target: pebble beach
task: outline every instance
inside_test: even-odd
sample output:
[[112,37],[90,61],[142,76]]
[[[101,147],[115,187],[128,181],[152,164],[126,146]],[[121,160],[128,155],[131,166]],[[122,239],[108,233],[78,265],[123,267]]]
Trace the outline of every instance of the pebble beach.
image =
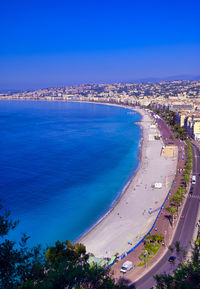
[[[140,157],[140,165],[137,171],[130,181],[123,194],[112,209],[103,219],[78,241],[84,244],[89,252],[93,253],[97,257],[111,257],[117,253],[120,254],[129,250],[138,243],[141,238],[145,235],[152,225],[163,202],[171,186],[176,171],[177,159],[177,153],[172,157],[166,157],[161,155],[163,144],[162,138],[157,140],[153,137],[160,134],[158,128],[154,125],[154,121],[148,112],[142,109],[134,109],[142,115],[142,119],[139,124],[142,129],[142,135]],[[155,183],[162,183],[162,188],[155,188]]]

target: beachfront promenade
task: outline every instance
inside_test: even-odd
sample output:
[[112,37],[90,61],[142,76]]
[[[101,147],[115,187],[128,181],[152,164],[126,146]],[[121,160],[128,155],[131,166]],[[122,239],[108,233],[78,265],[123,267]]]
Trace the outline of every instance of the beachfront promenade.
[[[163,145],[162,140],[155,140],[153,136],[159,134],[158,129],[152,126],[153,120],[147,112],[141,109],[136,110],[141,113],[143,117],[140,123],[143,131],[143,136],[142,145],[140,166],[136,174],[132,179],[129,185],[121,198],[113,209],[105,218],[83,237],[79,241],[85,245],[86,245],[87,251],[92,253],[97,257],[110,257],[117,253],[121,254],[129,250],[142,238],[152,225],[156,217],[157,213],[155,210],[159,209],[163,202],[170,188],[176,172],[177,160],[177,151],[173,157],[167,157],[161,156],[161,152]],[[156,183],[162,183],[162,188],[156,189],[152,187]],[[154,213],[149,213],[154,211]]]
[[[179,216],[179,217],[176,221],[176,225],[170,239],[170,244],[175,244],[176,241],[180,242],[180,247],[186,249],[187,253],[190,253],[186,257],[186,259],[190,258],[191,243],[190,245],[191,239],[195,240],[197,236],[197,222],[200,216],[200,205],[199,207],[200,193],[199,179],[200,165],[199,159],[200,157],[200,151],[197,145],[193,141],[193,175],[197,175],[197,181],[195,186],[193,186],[194,191],[192,197],[188,194]],[[179,265],[179,260],[174,263],[173,268],[168,261],[169,257],[172,255],[171,251],[166,249],[162,252],[158,252],[154,265],[152,264],[148,264],[147,268],[145,268],[139,272],[135,270],[130,273],[130,276],[126,276],[131,284],[134,280],[134,284],[137,289],[148,289],[153,287],[156,283],[153,277],[157,274],[163,274],[163,272],[173,274],[173,270]],[[177,183],[179,183],[178,178],[180,177],[176,176]],[[179,257],[177,253],[174,251],[175,256]],[[184,219],[180,218],[180,216],[184,216]],[[163,219],[159,221],[163,223]],[[180,157],[179,160],[180,163]]]

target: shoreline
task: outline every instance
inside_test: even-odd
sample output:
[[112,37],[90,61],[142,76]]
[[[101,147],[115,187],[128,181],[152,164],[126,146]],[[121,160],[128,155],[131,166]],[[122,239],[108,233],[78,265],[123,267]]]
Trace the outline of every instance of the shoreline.
[[98,220],[89,228],[84,231],[81,235],[77,237],[73,243],[81,243],[81,240],[85,237],[99,224],[113,211],[115,207],[121,199],[130,185],[134,177],[136,176],[141,165],[142,151],[143,137],[143,133],[141,123],[143,117],[141,113],[137,111],[133,108],[131,108],[119,105],[115,105],[100,103],[86,102],[88,103],[104,105],[109,105],[117,107],[121,107],[128,110],[134,111],[140,114],[141,118],[140,122],[137,125],[139,125],[141,129],[141,137],[140,141],[138,145],[138,165],[137,167],[131,175],[129,179],[122,189],[118,194],[111,204],[106,213],[102,215],[99,220]]
[[[116,253],[121,253],[131,248],[126,245],[129,243],[137,243],[137,239],[141,236],[145,234],[145,233],[153,222],[156,216],[148,216],[147,221],[143,224],[142,228],[136,237],[136,233],[132,235],[132,237],[128,234],[130,236],[123,238],[127,240],[125,241],[121,240],[124,245],[118,246],[115,244],[114,248],[110,248],[110,243],[115,242],[112,236],[108,242],[109,237],[106,235],[113,234],[117,234],[120,240],[124,235],[119,236],[118,232],[122,226],[118,226],[118,231],[116,226],[116,210],[119,210],[118,215],[124,214],[124,210],[119,211],[120,204],[126,199],[129,199],[130,192],[133,188],[133,184],[138,177],[138,175],[142,173],[144,169],[144,160],[145,156],[143,156],[144,151],[148,147],[144,148],[146,142],[148,141],[145,134],[144,130],[146,129],[144,123],[144,117],[147,112],[137,108],[132,108],[120,105],[112,105],[114,106],[118,106],[134,111],[138,112],[142,117],[139,124],[141,128],[142,132],[142,136],[139,145],[140,146],[138,160],[139,158],[139,164],[137,169],[126,186],[124,188],[122,193],[113,205],[113,207],[92,227],[77,240],[82,243],[86,246],[88,252],[94,253],[96,257],[112,257]],[[154,203],[162,203],[162,201],[166,195],[167,189],[168,187],[167,184],[165,190],[160,198]],[[166,179],[170,177],[169,173],[166,173],[165,177]],[[153,122],[150,116],[148,114],[148,121]],[[111,105],[113,104],[96,103],[96,104]],[[174,172],[177,165],[173,164]],[[133,242],[133,235],[137,238]],[[107,242],[101,237],[104,236],[107,240]],[[107,224],[110,230],[106,229]],[[170,168],[171,170],[171,165],[175,162],[171,162]],[[128,238],[132,240],[130,241],[127,242]],[[101,249],[97,250],[100,245]],[[137,203],[137,199],[135,199],[135,203]],[[129,217],[126,221],[130,221]],[[172,178],[169,183],[169,185],[172,181]],[[146,210],[144,210],[144,211],[146,215]],[[162,147],[163,143],[160,148]]]
[[[120,191],[119,190],[116,197],[110,205],[105,211],[99,219],[91,226],[85,230],[82,234],[77,237],[73,243],[79,242],[79,240],[83,238],[87,235],[113,211],[115,207],[120,201],[123,196],[126,192],[131,183],[133,178],[135,177],[137,173],[140,168],[141,162],[142,144],[143,140],[142,131],[142,127],[140,123],[142,119],[142,115],[141,113],[137,111],[137,113],[139,113],[141,117],[140,122],[136,125],[140,125],[141,131],[141,137],[138,146],[138,150],[137,157],[138,163],[137,168],[130,173],[130,176],[128,180],[125,184]],[[120,105],[107,103],[88,102],[76,101],[70,101],[70,102],[79,103],[98,104],[103,105],[116,107],[120,107],[126,109],[127,112],[136,112],[136,109],[128,107],[124,105]],[[53,101],[37,99],[39,100],[33,99],[24,100],[22,99],[10,99],[4,101],[20,101],[24,102],[28,101],[35,102],[51,102]],[[53,102],[69,102],[69,101],[54,100]]]
[[[149,188],[150,193],[144,191],[143,184],[143,176],[147,170],[150,174],[153,172],[150,182],[146,179],[147,185],[151,185],[159,179],[153,180],[154,174],[154,170],[150,170],[148,163],[149,159],[151,164],[154,159],[153,153],[148,155],[148,149],[155,153],[154,145],[158,147],[159,154],[155,156],[158,158],[156,167],[152,168],[160,167],[161,171],[165,168],[162,163],[166,163],[167,167],[170,163],[168,170],[164,171],[164,179],[162,175],[161,176],[164,185],[166,182],[166,188],[159,197],[157,196],[156,202],[151,204],[151,209],[155,210],[155,204],[158,205],[166,195],[168,183],[172,182],[172,178],[167,184],[167,180],[170,178],[171,168],[176,166],[176,162],[172,161],[167,162],[166,158],[161,158],[160,151],[163,143],[154,140],[153,143],[147,138],[150,137],[149,131],[151,130],[150,126],[153,122],[152,117],[144,109],[109,103],[86,102],[88,103],[97,104],[120,107],[124,108],[130,111],[135,111],[141,115],[142,117],[138,124],[142,131],[139,147],[138,157],[139,163],[137,168],[130,177],[130,179],[112,203],[110,208],[98,221],[79,237],[76,240],[86,245],[87,251],[93,253],[98,257],[111,257],[116,253],[120,253],[128,251],[131,247],[126,244],[129,244],[131,239],[131,246],[138,242],[148,229],[155,218],[155,216],[148,216],[146,208],[142,213],[137,211],[137,205],[142,206],[146,205],[146,201],[151,193],[156,193]],[[72,102],[87,103],[80,101],[70,101]],[[145,124],[144,116],[148,117]],[[140,227],[138,228],[134,228],[133,224]],[[135,210],[137,214],[130,214]],[[129,199],[130,201],[131,209],[129,208]],[[151,201],[155,201],[153,197]],[[40,100],[32,100],[35,101],[42,101]],[[116,209],[119,212],[116,214]],[[140,194],[135,194],[136,192]]]
[[[122,108],[136,112],[140,114],[141,118],[140,122],[136,124],[140,126],[141,130],[141,138],[138,147],[139,151],[138,152],[138,159],[139,163],[137,168],[133,174],[130,178],[130,179],[123,188],[121,192],[117,198],[116,196],[116,198],[111,205],[111,207],[98,221],[83,233],[73,242],[75,243],[81,243],[81,240],[85,238],[89,233],[95,229],[95,227],[99,225],[115,208],[120,201],[123,196],[126,192],[126,191],[129,187],[131,183],[136,176],[141,167],[142,156],[143,142],[143,128],[141,124],[143,117],[142,113],[138,111],[137,112],[137,108],[132,108],[121,105],[107,103],[103,103],[95,102],[97,103],[91,102],[85,102],[87,103],[103,105],[118,107],[122,107]],[[82,103],[81,101],[71,101],[74,102]]]

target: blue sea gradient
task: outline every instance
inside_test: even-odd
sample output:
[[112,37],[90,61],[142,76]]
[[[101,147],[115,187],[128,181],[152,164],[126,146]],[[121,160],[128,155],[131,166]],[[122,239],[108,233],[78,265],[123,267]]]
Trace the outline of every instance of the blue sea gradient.
[[121,107],[116,107],[86,103],[80,103],[29,101],[0,101],[0,125],[1,129],[0,154],[0,198],[4,208],[10,210],[12,218],[20,220],[20,223],[10,236],[16,240],[20,238],[22,231],[30,236],[29,245],[41,244],[45,246],[54,244],[57,240],[64,241],[68,239],[74,241],[84,233],[108,212],[122,192],[124,187],[133,175],[139,164],[139,145],[141,137],[141,128],[133,122],[139,121],[141,116]]

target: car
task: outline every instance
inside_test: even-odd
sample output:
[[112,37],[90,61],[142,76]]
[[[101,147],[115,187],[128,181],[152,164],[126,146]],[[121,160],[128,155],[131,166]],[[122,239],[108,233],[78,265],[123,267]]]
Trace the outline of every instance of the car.
[[193,193],[193,187],[191,187],[190,190],[189,194],[192,195]]
[[192,184],[196,184],[196,176],[194,174],[192,177],[192,182],[191,180]]
[[172,263],[176,260],[176,257],[174,256],[170,256],[168,260],[171,264]]
[[131,271],[129,270],[133,268],[133,263],[130,261],[126,261],[122,266],[120,272],[125,273],[128,271]]

